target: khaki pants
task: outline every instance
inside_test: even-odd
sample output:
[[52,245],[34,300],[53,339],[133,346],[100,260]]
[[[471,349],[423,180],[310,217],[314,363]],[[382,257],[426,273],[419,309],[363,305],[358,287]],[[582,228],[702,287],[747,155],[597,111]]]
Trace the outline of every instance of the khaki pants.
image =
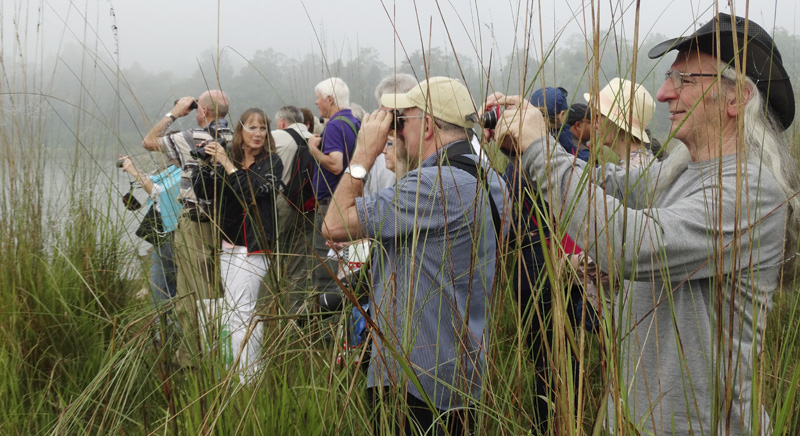
[[312,249],[314,234],[314,212],[303,214],[282,197],[277,200],[277,207],[279,215],[279,236],[275,259],[278,270],[279,286],[275,289],[279,289],[282,295],[281,301],[286,311],[290,313],[295,313],[305,304],[310,294],[310,286],[309,279],[313,256]]
[[213,224],[209,222],[197,222],[190,219],[184,210],[179,219],[174,242],[174,252],[177,269],[177,296],[176,309],[177,317],[183,332],[183,337],[177,353],[178,363],[183,366],[190,365],[192,357],[202,350],[202,337],[199,330],[197,299],[205,299],[218,298],[221,294],[221,289],[219,285],[219,272],[216,267],[213,248],[214,240]]

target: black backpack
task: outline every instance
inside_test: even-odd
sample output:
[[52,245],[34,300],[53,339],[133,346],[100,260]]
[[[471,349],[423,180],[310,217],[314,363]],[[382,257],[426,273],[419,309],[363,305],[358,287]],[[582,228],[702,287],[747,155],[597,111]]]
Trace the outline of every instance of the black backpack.
[[288,183],[285,188],[284,193],[288,201],[292,205],[298,210],[305,212],[315,209],[315,198],[312,180],[313,172],[315,161],[309,150],[307,140],[299,133],[294,129],[288,128],[283,130],[290,134],[297,145],[297,149],[291,167],[291,175]]

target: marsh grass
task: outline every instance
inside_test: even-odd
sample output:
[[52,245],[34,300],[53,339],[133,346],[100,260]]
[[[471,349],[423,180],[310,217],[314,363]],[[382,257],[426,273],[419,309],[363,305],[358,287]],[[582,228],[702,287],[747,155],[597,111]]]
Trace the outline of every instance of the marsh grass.
[[[116,189],[83,189],[115,180],[109,165],[99,163],[103,144],[123,137],[116,120],[99,113],[91,86],[97,76],[86,70],[77,71],[82,96],[72,105],[81,116],[70,120],[48,97],[48,91],[28,85],[54,81],[44,70],[18,70],[3,61],[3,86],[0,90],[0,171],[0,308],[0,434],[371,434],[373,415],[365,394],[366,376],[354,363],[355,351],[346,356],[344,366],[335,362],[342,349],[344,315],[298,327],[291,316],[279,311],[262,313],[266,330],[261,371],[253,382],[243,385],[221,365],[220,350],[213,347],[192,369],[177,367],[174,357],[177,340],[147,299],[133,298],[147,283],[145,265],[140,269],[128,223],[119,217]],[[611,316],[603,320],[599,336],[572,326],[566,313],[567,299],[556,291],[551,321],[556,335],[544,350],[530,350],[526,335],[532,320],[522,318],[512,277],[506,269],[495,287],[488,328],[491,333],[482,400],[475,403],[477,434],[526,434],[532,428],[536,380],[530,353],[545,352],[553,363],[551,407],[552,434],[602,434],[608,393],[624,396],[615,360],[620,358]],[[800,408],[796,390],[800,379],[800,300],[794,282],[786,282],[776,294],[772,312],[768,316],[764,350],[753,369],[758,385],[755,390],[771,415],[776,434],[800,435]],[[66,167],[62,193],[47,195],[56,188],[43,184],[53,167],[46,166],[48,122],[65,124],[72,133],[70,152],[56,152],[73,159]],[[524,46],[515,71],[506,70],[496,83],[504,83],[503,91],[535,89],[547,75],[541,72],[549,60],[547,47],[540,47],[542,64],[527,64],[529,48]],[[587,62],[583,76],[596,78],[590,87],[596,90],[606,77],[629,74],[629,65],[603,66],[592,53],[610,51],[616,40],[599,38],[599,26],[593,43],[585,46]],[[564,288],[572,272],[558,262],[560,246],[555,242],[548,253],[547,274],[555,289]],[[391,415],[405,410],[404,402],[388,400],[378,408]],[[430,49],[422,60],[421,76],[436,68]],[[513,245],[502,254],[507,267],[518,262]],[[125,84],[112,79],[118,96]],[[495,90],[488,85],[479,92],[483,96]],[[655,73],[648,70],[640,73],[645,81]],[[224,86],[224,78],[205,79]],[[103,74],[120,74],[113,66]],[[84,46],[86,56],[97,56]],[[111,128],[111,134],[94,131]]]

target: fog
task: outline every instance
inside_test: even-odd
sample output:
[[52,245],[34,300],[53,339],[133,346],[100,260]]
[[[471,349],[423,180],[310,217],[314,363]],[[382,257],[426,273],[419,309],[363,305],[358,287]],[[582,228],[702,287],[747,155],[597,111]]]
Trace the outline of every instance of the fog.
[[[170,71],[179,75],[193,72],[203,50],[229,47],[248,59],[258,50],[272,48],[290,57],[301,57],[308,52],[345,54],[357,52],[359,47],[375,47],[383,62],[390,64],[405,58],[403,51],[425,46],[448,47],[455,51],[485,58],[492,52],[505,54],[521,46],[525,40],[527,18],[530,22],[530,41],[536,53],[561,35],[592,34],[593,15],[603,29],[614,28],[616,36],[633,39],[637,6],[631,1],[590,2],[574,0],[555,0],[524,3],[519,1],[435,0],[362,0],[261,2],[242,0],[201,0],[73,1],[69,0],[35,1],[2,1],[3,53],[13,50],[17,22],[31,46],[38,40],[48,54],[68,43],[86,43],[89,49],[118,53],[120,65],[125,68],[138,64],[150,72]],[[639,13],[639,35],[643,38],[652,33],[677,36],[708,20],[716,11],[731,12],[726,2],[679,0],[663,2],[643,1]],[[794,34],[797,23],[797,6],[794,0],[751,2],[748,12],[746,0],[736,0],[735,4],[738,15],[747,15],[767,29],[781,27]]]
[[[219,86],[232,96],[232,117],[250,106],[260,106],[272,113],[285,103],[313,108],[313,85],[327,76],[341,76],[350,83],[352,99],[370,110],[376,106],[371,92],[381,77],[398,70],[423,78],[428,74],[447,75],[465,80],[478,104],[489,91],[520,92],[523,84],[562,86],[570,91],[570,101],[583,102],[582,94],[592,86],[590,45],[595,28],[600,30],[601,68],[596,81],[601,85],[614,76],[632,77],[633,41],[640,48],[635,77],[655,95],[667,65],[646,59],[646,50],[662,39],[689,33],[720,11],[731,12],[727,4],[702,1],[643,2],[637,17],[636,3],[563,0],[530,3],[457,0],[380,1],[376,0],[296,1],[277,2],[189,0],[85,1],[2,1],[2,56],[4,77],[0,93],[39,93],[46,96],[48,144],[74,143],[78,122],[108,132],[93,140],[115,152],[140,153],[139,142],[155,120],[170,108],[173,99]],[[754,3],[735,1],[736,14],[749,16],[768,30],[779,28],[776,38],[792,78],[800,76],[795,54],[797,6],[793,0]],[[662,137],[666,135],[663,119],[657,112],[653,127]],[[193,116],[180,121],[175,127],[192,127]]]

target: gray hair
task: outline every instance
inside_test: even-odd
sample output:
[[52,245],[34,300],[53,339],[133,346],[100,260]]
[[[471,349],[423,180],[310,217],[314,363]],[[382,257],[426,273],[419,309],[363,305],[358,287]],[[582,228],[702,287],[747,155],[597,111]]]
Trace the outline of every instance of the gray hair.
[[[787,198],[786,234],[784,256],[785,260],[793,259],[798,249],[798,234],[800,230],[800,198],[796,195],[800,190],[800,177],[798,173],[797,163],[790,152],[790,142],[776,118],[767,108],[764,97],[755,84],[750,78],[745,76],[744,80],[747,87],[751,89],[750,97],[744,106],[744,140],[748,156],[757,160],[772,175]],[[737,77],[735,70],[727,66],[720,74],[725,78],[735,81]],[[732,86],[731,84],[723,81],[723,86]],[[792,271],[783,268],[787,273]]]
[[342,79],[336,77],[332,77],[319,82],[315,87],[315,92],[317,92],[323,97],[332,96],[336,105],[340,108],[350,108],[350,94],[348,86]]
[[[470,129],[432,117],[435,125],[438,130],[449,135],[449,137],[455,140],[469,139],[469,133]],[[475,119],[477,119],[477,115],[473,114],[467,117],[469,120],[474,115]]]
[[275,120],[281,119],[285,120],[288,124],[303,123],[305,119],[301,110],[294,106],[284,106],[277,111],[275,116]]
[[359,104],[357,103],[351,103],[350,106],[351,111],[354,117],[358,119],[359,121],[362,120],[365,114],[364,108]]
[[418,85],[418,82],[414,76],[404,73],[401,73],[384,77],[376,87],[374,95],[379,105],[380,105],[380,100],[383,95],[391,93],[394,94],[406,93],[413,88]]

